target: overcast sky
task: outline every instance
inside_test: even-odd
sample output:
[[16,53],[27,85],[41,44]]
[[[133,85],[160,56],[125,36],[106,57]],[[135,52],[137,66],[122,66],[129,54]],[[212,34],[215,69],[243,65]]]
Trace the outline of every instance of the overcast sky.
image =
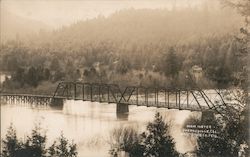
[[[63,25],[67,25],[75,22],[81,20],[85,20],[89,18],[93,18],[99,15],[107,16],[114,12],[118,10],[129,8],[167,8],[171,9],[175,4],[177,7],[194,6],[201,3],[202,0],[1,0],[1,10],[5,10],[19,16],[43,22],[44,23],[55,28]],[[5,14],[1,14],[1,16],[9,16]]]

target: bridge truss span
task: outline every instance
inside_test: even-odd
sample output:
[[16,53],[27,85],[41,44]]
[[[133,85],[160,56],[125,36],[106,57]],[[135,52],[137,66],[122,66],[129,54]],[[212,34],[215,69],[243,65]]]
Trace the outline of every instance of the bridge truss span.
[[[44,106],[44,105],[48,106],[59,107],[63,106],[64,100],[78,100],[95,102],[106,103],[117,103],[117,112],[128,112],[128,106],[132,105],[172,109],[186,110],[193,111],[202,111],[210,110],[219,114],[223,117],[232,120],[239,118],[239,114],[243,107],[245,103],[242,104],[237,101],[233,101],[225,99],[225,95],[231,96],[236,94],[234,92],[225,90],[203,90],[198,88],[193,90],[189,89],[178,89],[158,88],[138,86],[133,86],[121,87],[115,84],[95,83],[73,82],[60,82],[57,87],[53,95],[16,94],[10,93],[0,93],[0,105],[2,102],[13,103],[25,103],[39,105]],[[225,92],[230,94],[225,94]]]
[[79,100],[96,102],[105,103],[111,103],[133,105],[142,106],[163,108],[185,110],[198,111],[202,111],[211,108],[204,101],[202,104],[201,100],[198,100],[197,91],[189,90],[172,90],[165,88],[154,88],[139,86],[130,86],[122,88],[115,84],[94,83],[72,82],[60,82],[57,87],[54,93],[53,97],[63,97],[66,99]]

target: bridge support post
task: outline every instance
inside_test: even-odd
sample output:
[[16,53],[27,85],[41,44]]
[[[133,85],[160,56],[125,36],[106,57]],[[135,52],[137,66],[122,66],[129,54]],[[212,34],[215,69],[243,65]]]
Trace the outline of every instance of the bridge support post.
[[117,103],[116,108],[116,112],[119,113],[125,113],[129,112],[129,108],[128,104],[121,103]]
[[201,120],[204,121],[211,121],[209,120],[215,116],[213,111],[211,110],[204,110],[206,111],[202,111]]
[[51,101],[51,106],[54,107],[63,107],[64,101],[62,98],[52,98]]

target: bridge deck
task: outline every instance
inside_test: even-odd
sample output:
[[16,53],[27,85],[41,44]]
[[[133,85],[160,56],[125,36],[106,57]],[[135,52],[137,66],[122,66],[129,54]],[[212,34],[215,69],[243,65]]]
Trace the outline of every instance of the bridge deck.
[[62,99],[66,99],[66,97],[58,96],[52,97],[54,96],[48,95],[42,95],[28,94],[15,94],[1,93],[0,96],[9,96],[24,97],[30,97],[45,98],[55,98]]
[[[189,104],[179,103],[179,104],[175,102],[160,102],[150,101],[134,100],[132,99],[126,102],[124,101],[117,102],[115,99],[106,100],[108,99],[100,99],[100,97],[95,96],[93,96],[91,100],[91,95],[87,96],[85,99],[81,98],[70,98],[59,96],[42,95],[26,94],[12,94],[2,93],[1,92],[0,97],[4,97],[8,99],[13,101],[14,99],[18,101],[18,102],[23,99],[30,99],[25,102],[30,102],[34,103],[34,99],[36,104],[37,100],[39,105],[40,104],[45,103],[47,106],[51,101],[53,99],[59,99],[76,100],[89,101],[93,102],[108,103],[121,103],[129,105],[143,106],[150,107],[164,108],[171,109],[187,110],[194,111],[200,111],[210,109],[206,106],[200,106]],[[45,100],[46,98],[46,102]]]

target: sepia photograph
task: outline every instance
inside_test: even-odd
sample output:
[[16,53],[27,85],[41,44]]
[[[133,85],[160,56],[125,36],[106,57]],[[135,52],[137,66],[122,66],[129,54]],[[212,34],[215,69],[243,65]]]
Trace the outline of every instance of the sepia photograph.
[[250,0],[0,0],[0,157],[7,157],[250,157],[250,110],[249,106],[250,82],[248,77],[250,72]]

